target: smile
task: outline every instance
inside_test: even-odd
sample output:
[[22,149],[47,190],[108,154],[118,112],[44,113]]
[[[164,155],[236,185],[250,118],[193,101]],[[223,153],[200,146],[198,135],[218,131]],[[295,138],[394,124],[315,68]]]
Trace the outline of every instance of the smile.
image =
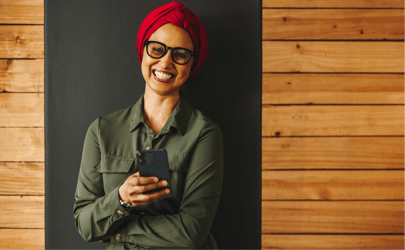
[[151,71],[153,72],[154,78],[158,81],[163,82],[167,82],[171,80],[174,76],[174,74],[169,73],[161,71],[155,70]]

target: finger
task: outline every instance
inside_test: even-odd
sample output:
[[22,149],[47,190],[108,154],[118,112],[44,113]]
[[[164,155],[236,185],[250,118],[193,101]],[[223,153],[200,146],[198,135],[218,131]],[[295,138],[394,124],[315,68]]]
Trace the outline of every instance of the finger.
[[159,181],[159,178],[153,176],[149,177],[141,177],[139,171],[133,174],[129,177],[128,176],[129,181],[128,179],[129,184],[136,186],[139,185],[143,185],[153,183],[155,183]]
[[148,184],[144,185],[139,185],[134,188],[134,192],[140,194],[159,188],[167,186],[167,182],[166,180],[162,180],[157,183]]
[[107,237],[99,241],[102,242],[108,242],[110,240],[110,236],[107,236]]
[[135,173],[128,177],[128,178],[135,177],[139,177],[140,175],[139,171]]
[[[149,194],[141,194],[136,196],[134,200],[134,201],[138,201],[143,202],[141,201],[148,202],[150,200],[157,199],[169,193],[170,191],[169,188],[167,188],[160,191]],[[167,192],[168,190],[169,192]]]
[[152,177],[154,176],[150,177],[138,177],[137,180],[137,185],[143,185],[156,183],[160,180],[156,177]]

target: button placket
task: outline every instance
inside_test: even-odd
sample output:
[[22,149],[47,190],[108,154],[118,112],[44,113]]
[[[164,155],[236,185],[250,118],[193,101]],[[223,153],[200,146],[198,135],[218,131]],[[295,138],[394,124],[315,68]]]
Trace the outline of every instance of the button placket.
[[152,148],[153,142],[152,144],[153,138],[153,132],[151,135],[148,131],[147,133],[146,140],[144,146],[145,144],[144,148],[148,148],[146,147]]

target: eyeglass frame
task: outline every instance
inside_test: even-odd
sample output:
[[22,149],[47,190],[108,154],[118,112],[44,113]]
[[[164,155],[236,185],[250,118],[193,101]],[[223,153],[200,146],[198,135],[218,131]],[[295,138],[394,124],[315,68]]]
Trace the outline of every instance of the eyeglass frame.
[[[144,44],[144,48],[145,46],[147,47],[146,50],[147,54],[152,58],[157,59],[161,58],[166,55],[166,54],[169,48],[172,51],[171,56],[174,63],[181,65],[185,65],[190,62],[191,58],[196,54],[188,49],[181,47],[173,47],[175,48],[169,47],[167,46],[162,43],[155,41],[145,41]],[[183,64],[176,62],[174,58],[174,53],[172,52],[176,49],[181,49],[189,52],[191,56],[187,62]],[[164,47],[165,49],[164,53],[159,57],[153,57],[149,54],[148,47],[148,45],[151,43],[156,43]]]

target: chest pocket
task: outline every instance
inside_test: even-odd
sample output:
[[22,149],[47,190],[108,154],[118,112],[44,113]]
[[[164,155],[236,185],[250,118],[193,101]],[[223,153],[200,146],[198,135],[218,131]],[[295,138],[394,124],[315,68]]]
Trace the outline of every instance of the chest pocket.
[[174,171],[181,173],[185,173],[188,172],[189,167],[186,161],[187,161],[187,153],[181,153],[173,155],[168,155],[169,170]]
[[103,155],[102,153],[100,163],[95,170],[103,175],[103,182],[105,193],[108,193],[118,186],[122,184],[131,174],[133,174],[131,170],[134,162],[134,158],[125,157],[121,158],[108,155]]

